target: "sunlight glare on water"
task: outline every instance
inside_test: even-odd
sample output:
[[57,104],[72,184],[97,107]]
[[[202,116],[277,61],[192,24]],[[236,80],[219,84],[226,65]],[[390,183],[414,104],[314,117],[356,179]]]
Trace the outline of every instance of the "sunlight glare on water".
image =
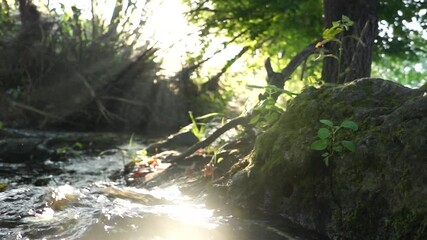
[[[67,184],[52,187],[36,188],[45,192],[43,197],[33,198],[33,204],[28,205],[27,214],[21,221],[22,228],[17,228],[8,239],[101,239],[107,237],[111,239],[135,239],[135,235],[143,237],[138,239],[199,239],[208,232],[218,227],[220,218],[214,216],[214,210],[208,209],[202,204],[198,204],[180,192],[179,187],[174,185],[162,188],[155,188],[151,190],[131,187],[122,187],[115,184],[102,181],[91,183],[85,186],[82,184],[83,180],[79,179],[80,183],[78,187]],[[145,196],[151,196],[156,199],[161,199],[168,202],[160,204],[145,204],[138,201]],[[120,190],[120,197],[108,195],[109,191],[102,191],[108,188]],[[80,170],[81,161],[75,161],[66,168]],[[34,209],[34,205],[40,205],[44,203],[40,208]],[[98,164],[94,170],[98,168],[103,168],[102,164]],[[94,158],[93,162],[98,162],[100,158]],[[89,182],[93,181],[93,176],[88,178]],[[110,162],[103,159],[104,164]],[[147,228],[152,229],[147,233]]]
[[52,177],[56,180],[50,182],[47,186],[17,185],[13,188],[0,193],[0,239],[12,240],[21,239],[49,239],[92,240],[96,239],[125,240],[143,239],[148,240],[192,240],[201,239],[224,240],[293,239],[286,237],[286,232],[281,231],[279,226],[260,220],[239,219],[228,214],[222,209],[213,210],[206,207],[201,198],[194,199],[181,193],[179,183],[152,189],[148,189],[124,186],[122,182],[112,182],[105,176],[110,176],[113,172],[123,167],[123,162],[119,154],[101,157],[91,156],[72,159],[63,166],[63,172]]
[[212,229],[218,226],[218,224],[212,221],[213,214],[213,210],[206,209],[203,205],[179,204],[181,205],[167,205],[155,207],[159,212],[163,212],[168,214],[172,218],[176,219],[184,223],[189,223],[187,224],[195,225]]

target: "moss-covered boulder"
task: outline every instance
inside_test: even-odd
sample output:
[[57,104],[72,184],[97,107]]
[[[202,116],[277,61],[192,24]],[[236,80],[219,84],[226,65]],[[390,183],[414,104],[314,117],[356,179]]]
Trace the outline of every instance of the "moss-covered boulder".
[[[342,86],[324,86],[318,89],[312,87],[305,90],[292,101],[278,122],[257,138],[251,165],[234,176],[229,192],[229,201],[245,207],[260,207],[278,213],[306,227],[326,234],[333,239],[427,239],[427,93],[421,90],[411,89],[392,82],[380,79],[364,78]],[[352,120],[359,125],[359,130],[354,132],[343,129],[337,134],[337,141],[346,139],[354,142],[356,146],[355,152],[345,151],[332,157],[327,167],[321,156],[323,152],[310,150],[310,145],[317,139],[317,131],[322,126],[319,119],[328,119],[338,126],[343,120]]]

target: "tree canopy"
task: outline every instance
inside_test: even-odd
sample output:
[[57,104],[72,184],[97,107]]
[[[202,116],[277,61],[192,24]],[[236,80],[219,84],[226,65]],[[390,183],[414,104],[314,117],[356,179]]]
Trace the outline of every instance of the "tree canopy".
[[[294,0],[279,1],[253,0],[228,1],[224,0],[184,0],[192,8],[188,13],[190,21],[202,27],[200,33],[202,37],[211,36],[227,36],[237,43],[251,46],[255,49],[260,49],[272,56],[280,57],[297,52],[304,46],[320,37],[325,26],[323,1],[317,0],[298,1]],[[377,20],[379,24],[379,32],[375,40],[375,54],[374,59],[378,60],[386,55],[402,62],[413,62],[426,59],[427,55],[424,42],[427,35],[426,10],[422,0],[390,1],[379,1],[375,0],[367,2],[373,2],[377,7]],[[379,64],[384,67],[390,66],[386,62]],[[367,1],[355,1],[363,4]],[[343,4],[351,4],[344,1]]]

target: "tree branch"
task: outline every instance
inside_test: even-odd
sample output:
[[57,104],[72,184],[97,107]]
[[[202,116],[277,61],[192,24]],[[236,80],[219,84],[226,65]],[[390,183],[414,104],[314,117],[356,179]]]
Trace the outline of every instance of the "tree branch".
[[231,59],[226,62],[226,63],[218,73],[214,76],[210,78],[207,82],[202,85],[202,91],[216,91],[218,88],[218,83],[221,77],[231,66],[249,50],[249,47],[247,46],[243,48],[242,48],[240,52],[237,54]]
[[[303,63],[309,56],[317,51],[316,45],[319,40],[317,40],[305,48],[295,56],[291,60],[285,68],[279,73],[273,71],[269,57],[265,63],[268,79],[268,83],[277,86],[275,87],[283,88],[286,81],[301,63]],[[248,124],[252,116],[252,111],[249,111],[246,115],[242,116],[232,119],[224,125],[218,129],[212,134],[204,140],[197,143],[190,147],[179,155],[171,158],[171,162],[181,161],[192,154],[199,149],[206,147],[213,142],[224,133],[231,129],[235,128],[239,125],[244,125]],[[267,92],[262,95],[267,97]]]
[[[270,58],[265,61],[265,67],[267,72],[267,76],[268,80],[267,81],[269,85],[273,85],[281,89],[284,87],[286,81],[289,80],[292,74],[297,68],[300,65],[311,55],[317,51],[316,44],[321,40],[319,39],[310,44],[297,54],[291,60],[286,67],[279,72],[275,72],[272,68]],[[268,93],[265,93],[259,97],[261,100],[266,98],[268,95]],[[277,93],[272,96],[276,101],[280,93]]]
[[216,140],[219,137],[224,133],[231,129],[235,128],[239,125],[244,125],[248,123],[250,118],[250,114],[247,115],[243,116],[242,116],[232,119],[224,125],[218,129],[212,134],[204,140],[197,143],[192,146],[183,152],[179,155],[170,159],[172,160],[170,161],[175,162],[180,161],[185,159],[185,158],[189,156],[199,149],[206,147]]

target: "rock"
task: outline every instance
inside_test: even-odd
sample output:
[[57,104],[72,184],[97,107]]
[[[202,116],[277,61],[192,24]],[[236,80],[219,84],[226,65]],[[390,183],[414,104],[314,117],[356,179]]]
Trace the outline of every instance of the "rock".
[[94,152],[114,147],[127,141],[131,137],[126,134],[102,133],[95,132],[91,133],[67,132],[55,132],[2,128],[0,131],[0,162],[18,163],[27,162],[42,162],[49,158],[53,160],[62,160],[65,155],[75,155],[84,150]]
[[[427,92],[416,89],[410,89],[390,81],[371,78],[363,78],[342,86],[324,86],[318,89],[311,87],[306,89],[288,104],[287,110],[276,124],[264,133],[258,136],[250,169],[246,168],[235,176],[228,193],[228,201],[241,206],[255,206],[279,213],[287,218],[312,230],[326,234],[333,239],[427,239],[427,99]],[[352,120],[358,124],[359,130],[355,132],[341,130],[339,138],[353,141],[356,145],[356,151],[337,154],[329,160],[329,167],[324,164],[320,151],[310,150],[310,144],[316,140],[318,128],[322,127],[319,119],[329,119],[337,126],[344,120]]]
[[29,162],[34,159],[45,158],[49,155],[49,151],[41,147],[44,139],[30,138],[6,138],[0,140],[0,162],[13,162],[17,163],[22,162]]

